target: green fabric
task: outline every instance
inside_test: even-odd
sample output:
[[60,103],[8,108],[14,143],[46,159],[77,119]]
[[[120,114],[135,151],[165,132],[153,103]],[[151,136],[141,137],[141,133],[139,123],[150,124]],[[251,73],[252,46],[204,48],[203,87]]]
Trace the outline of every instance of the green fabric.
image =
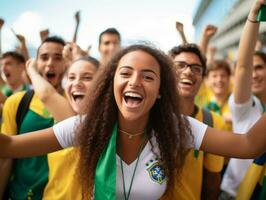
[[113,129],[112,134],[108,144],[102,153],[98,161],[96,168],[95,180],[94,181],[95,187],[95,191],[94,196],[95,200],[115,200],[116,198],[116,147],[117,129],[117,125],[116,123]]
[[[8,186],[8,192],[9,198],[16,200],[24,200],[28,199],[37,200],[41,200],[42,198],[43,191],[45,187],[48,180],[48,172],[49,168],[48,167],[47,156],[46,155],[42,156],[34,157],[22,159],[16,159],[13,166],[13,169]],[[20,134],[27,132],[43,129],[50,127],[54,124],[54,120],[51,118],[45,118],[30,110],[29,110],[24,119],[21,125]]]
[[222,114],[221,111],[220,107],[219,106],[216,102],[212,101],[211,101],[204,105],[204,109],[205,107],[206,109],[214,112],[220,115]]
[[[9,86],[8,85],[4,85],[1,90],[3,94],[7,97],[11,96],[13,93],[13,92]],[[20,91],[29,90],[30,88],[29,84],[24,84],[22,90]]]
[[28,84],[24,84],[23,87],[22,91],[23,89],[23,91],[26,90],[26,91],[30,89],[30,85]]
[[3,94],[7,97],[11,96],[13,93],[13,91],[6,85],[4,85],[1,90]]
[[260,200],[265,200],[266,198],[266,176],[264,176],[262,184],[262,187],[260,195]]

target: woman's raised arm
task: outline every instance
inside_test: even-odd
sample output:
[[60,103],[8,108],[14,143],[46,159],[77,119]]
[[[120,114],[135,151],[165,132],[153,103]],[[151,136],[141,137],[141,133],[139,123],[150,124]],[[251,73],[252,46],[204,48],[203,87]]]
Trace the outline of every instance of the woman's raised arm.
[[35,156],[42,155],[62,149],[54,133],[53,128],[49,128],[47,129],[41,130],[25,134],[18,135],[14,136],[9,136],[2,134],[0,134],[0,157],[3,158],[15,158],[30,157]]

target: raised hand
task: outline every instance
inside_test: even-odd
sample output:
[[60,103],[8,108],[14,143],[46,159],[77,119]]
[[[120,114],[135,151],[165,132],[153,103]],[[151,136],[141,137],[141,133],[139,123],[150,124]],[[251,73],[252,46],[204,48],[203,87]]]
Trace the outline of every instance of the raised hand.
[[209,44],[209,42],[211,38],[217,31],[217,27],[213,25],[210,25],[210,24],[205,27],[201,37],[201,39],[199,43],[200,48],[202,52],[202,53],[206,55],[208,46]]
[[25,42],[25,37],[24,36],[20,34],[16,34],[16,36],[19,41],[19,42],[24,44]]
[[75,19],[76,21],[78,25],[80,21],[80,11],[77,11],[74,16],[75,16]]
[[256,19],[259,11],[262,5],[266,5],[266,0],[258,0],[256,1],[255,1],[249,13],[248,18],[249,21],[255,22],[258,20]]
[[178,21],[176,21],[176,28],[180,35],[182,40],[182,43],[185,44],[187,43],[187,41],[186,37],[184,33],[184,28],[183,23],[182,23]]
[[4,24],[4,21],[1,17],[0,20],[0,30]]
[[212,25],[211,26],[210,24],[206,26],[204,30],[204,33],[203,33],[206,37],[210,38],[217,32],[218,28],[216,26]]
[[49,35],[49,29],[43,29],[45,30],[41,30],[40,32],[40,36],[42,43]]
[[35,58],[30,58],[26,63],[26,69],[27,73],[29,72],[32,73],[30,72],[34,72],[38,73],[37,70],[37,62]]
[[178,32],[183,32],[183,23],[179,22],[180,21],[176,21],[176,28]]
[[76,24],[73,37],[72,42],[75,43],[76,43],[77,39],[78,31],[80,20],[80,11],[77,11],[74,16],[76,21]]
[[63,50],[63,56],[68,66],[74,61],[78,59],[87,55],[86,51],[82,50],[77,44],[73,43],[70,43],[70,42],[66,44]]

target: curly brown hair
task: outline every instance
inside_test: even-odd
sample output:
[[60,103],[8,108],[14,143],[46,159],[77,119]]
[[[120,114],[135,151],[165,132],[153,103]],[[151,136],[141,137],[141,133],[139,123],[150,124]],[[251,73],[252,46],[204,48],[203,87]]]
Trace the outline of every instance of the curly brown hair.
[[93,93],[88,99],[87,114],[78,131],[77,140],[80,150],[79,172],[82,183],[83,191],[83,198],[88,198],[92,193],[93,183],[97,162],[102,152],[108,143],[112,133],[113,126],[118,120],[118,108],[115,101],[113,88],[115,72],[119,62],[122,57],[127,54],[134,51],[142,51],[147,53],[156,59],[160,66],[160,81],[161,79],[160,92],[161,98],[156,101],[150,111],[147,132],[148,139],[150,138],[153,132],[160,151],[161,163],[168,179],[168,184],[172,184],[175,177],[173,173],[180,172],[184,162],[185,155],[187,151],[189,141],[191,141],[191,132],[187,120],[180,114],[179,107],[179,101],[175,85],[176,78],[173,69],[173,64],[170,58],[161,51],[149,46],[143,45],[133,45],[123,49],[114,56],[98,75],[95,85]]

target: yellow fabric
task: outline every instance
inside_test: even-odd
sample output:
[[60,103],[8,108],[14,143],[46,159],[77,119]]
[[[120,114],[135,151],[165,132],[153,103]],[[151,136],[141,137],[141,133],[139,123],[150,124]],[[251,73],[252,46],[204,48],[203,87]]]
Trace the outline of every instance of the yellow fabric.
[[[15,135],[17,134],[16,115],[19,104],[21,100],[25,93],[25,91],[22,91],[8,97],[4,104],[2,117],[3,115],[3,120],[1,128],[1,132],[10,135]],[[50,118],[51,116],[47,110],[42,102],[34,95],[28,108],[42,117],[45,118]]]
[[[81,188],[78,183],[78,180],[76,174],[76,168],[78,160],[78,156],[77,151],[72,148],[62,150],[54,153],[48,154],[49,176],[49,180],[45,188],[43,195],[43,200],[51,200],[55,199],[60,200],[70,200],[74,199],[76,200],[81,199]],[[22,91],[15,94],[9,97],[6,101],[4,105],[3,112],[3,119],[6,119],[2,123],[1,132],[10,135],[16,135],[17,131],[16,118],[17,109],[20,102],[26,91]],[[30,104],[30,109],[41,116],[47,118],[51,116],[44,106],[44,104],[34,95],[32,100]]]
[[[171,199],[186,200],[200,200],[201,196],[202,184],[203,170],[203,166],[210,172],[218,173],[222,170],[224,159],[223,157],[199,151],[197,159],[194,155],[194,149],[190,150],[185,160],[185,162],[181,176],[179,181],[176,177],[174,186],[170,186],[170,189],[166,191],[168,192],[160,199],[165,200]],[[228,128],[220,116],[212,112],[211,111],[213,119],[213,127],[217,129],[228,130]],[[203,116],[202,111],[200,108],[198,113],[195,118],[200,121],[203,121]]]
[[[230,115],[231,117],[231,111],[229,106],[229,102],[227,100],[226,102],[221,108],[221,112],[223,117],[226,116]],[[232,122],[226,122],[227,125],[230,131],[232,130]]]
[[[207,104],[212,101],[215,102],[216,102],[217,105],[219,106],[221,114],[222,117],[231,116],[231,111],[229,106],[229,102],[227,98],[227,100],[223,105],[219,104],[219,103],[215,101],[215,98],[213,94],[210,94],[208,99],[210,99],[205,103]],[[225,122],[228,127],[228,128],[231,132],[232,128],[232,122]],[[228,97],[230,94],[231,93],[228,93]],[[218,113],[217,113],[218,115],[220,114]]]
[[81,188],[76,170],[77,165],[78,161],[78,154],[77,149],[72,148],[68,148],[54,153],[49,154],[49,160],[48,158],[49,168],[49,180],[45,188],[43,196],[43,200],[54,200],[52,199],[61,200],[82,200],[81,192]]
[[[197,106],[203,107],[207,104],[212,100],[214,95],[212,91],[208,86],[208,84],[204,81],[203,81],[195,99],[195,102]],[[222,116],[231,115],[231,113],[228,102],[227,100],[226,104],[223,105],[221,109]],[[233,89],[233,79],[230,79],[230,82],[228,94],[232,93]],[[228,127],[226,129],[231,131],[232,129],[232,123],[228,122],[228,124],[226,121],[226,123]]]
[[201,107],[207,103],[205,102],[209,102],[210,98],[211,97],[213,93],[212,92],[205,82],[206,81],[203,81],[199,90],[195,98],[195,101],[196,105],[197,105]]
[[245,175],[243,180],[242,180],[238,190],[236,200],[246,200],[251,199],[251,197],[258,182],[259,183],[262,185],[263,178],[266,177],[266,164],[262,165],[257,165],[252,163],[249,167],[246,174]]
[[1,133],[3,133],[9,135],[15,135],[17,134],[16,115],[18,107],[19,104],[21,100],[25,93],[25,91],[22,91],[8,97],[5,102],[3,108],[2,118],[3,120],[1,126]]
[[68,148],[52,153],[48,154],[49,175],[49,179],[44,191],[43,196],[43,200],[54,200],[52,199],[61,200],[82,200],[82,194],[81,187],[78,180],[78,174],[76,173],[76,169],[78,162],[78,152],[76,148]]

